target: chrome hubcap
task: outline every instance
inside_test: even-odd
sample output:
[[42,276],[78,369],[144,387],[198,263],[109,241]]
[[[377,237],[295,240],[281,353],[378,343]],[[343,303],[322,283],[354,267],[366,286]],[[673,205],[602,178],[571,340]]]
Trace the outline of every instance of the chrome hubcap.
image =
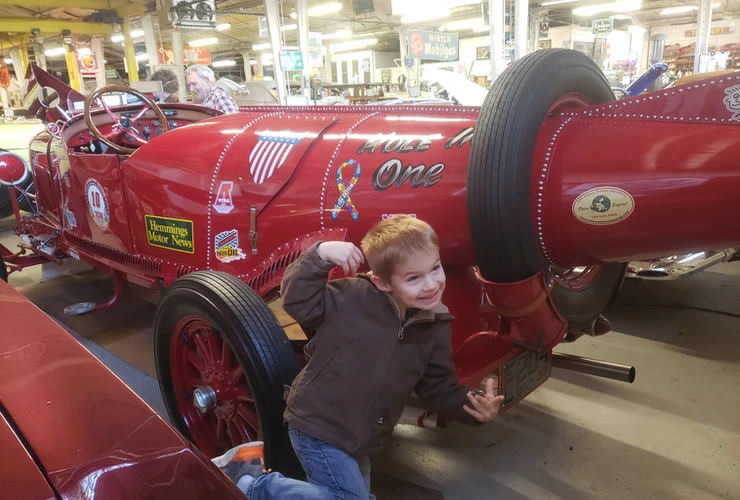
[[210,409],[215,407],[217,403],[217,396],[215,391],[210,386],[205,386],[195,389],[193,392],[193,404],[201,413],[205,413]]

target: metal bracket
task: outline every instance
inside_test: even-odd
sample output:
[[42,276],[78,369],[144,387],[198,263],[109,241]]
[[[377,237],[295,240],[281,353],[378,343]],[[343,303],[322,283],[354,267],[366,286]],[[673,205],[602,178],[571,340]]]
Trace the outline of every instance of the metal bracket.
[[257,254],[257,244],[259,236],[257,231],[256,216],[256,206],[252,205],[250,208],[250,225],[249,238],[251,245],[252,254],[254,255]]

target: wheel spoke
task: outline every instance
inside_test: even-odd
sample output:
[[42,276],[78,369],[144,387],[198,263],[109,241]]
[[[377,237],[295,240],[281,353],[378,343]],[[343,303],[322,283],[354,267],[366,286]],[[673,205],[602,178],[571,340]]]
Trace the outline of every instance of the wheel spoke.
[[230,380],[231,384],[235,384],[242,378],[244,374],[242,366],[238,366],[233,372]]
[[188,383],[190,387],[197,388],[206,385],[205,381],[199,378],[191,378]]
[[196,332],[191,337],[194,341],[196,345],[201,356],[207,365],[213,363],[210,349],[200,333],[201,332]]
[[241,437],[237,426],[234,420],[228,422],[229,435],[232,443],[232,446],[236,446],[242,443]]
[[247,405],[242,404],[239,408],[237,415],[241,417],[251,428],[257,431],[259,427],[259,423],[258,418],[255,412],[248,408]]
[[248,423],[242,418],[234,418],[233,422],[237,429],[242,442],[247,442],[252,441],[248,431]]
[[222,359],[223,340],[216,335],[212,331],[208,338],[209,352],[212,362],[221,364],[220,363]]
[[217,442],[221,442],[227,438],[226,431],[226,421],[220,418],[217,418],[216,431],[216,438]]
[[202,374],[204,374],[206,370],[205,364],[203,362],[192,350],[187,353],[187,358],[194,367]]
[[221,340],[221,367],[225,370],[230,370],[232,363],[232,352],[230,348],[223,338]]
[[247,402],[254,403],[254,398],[245,387],[240,386],[235,388],[235,391],[237,396],[237,400],[241,402]]

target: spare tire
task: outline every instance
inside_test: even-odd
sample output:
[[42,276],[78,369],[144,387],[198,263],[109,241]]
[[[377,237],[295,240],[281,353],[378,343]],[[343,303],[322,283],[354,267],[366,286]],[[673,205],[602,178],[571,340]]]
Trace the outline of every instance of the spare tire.
[[[524,280],[549,267],[540,251],[536,239],[531,200],[531,190],[534,150],[542,122],[549,113],[562,106],[564,96],[573,96],[573,107],[609,102],[615,99],[610,86],[601,71],[589,57],[577,51],[562,49],[551,49],[534,52],[515,62],[494,82],[482,106],[471,147],[469,162],[467,195],[469,220],[476,261],[483,276],[493,282],[511,283]],[[552,293],[554,304],[569,323],[570,330],[579,330],[590,325],[608,304],[624,275],[624,264],[603,264],[575,287],[566,280],[557,280]]]

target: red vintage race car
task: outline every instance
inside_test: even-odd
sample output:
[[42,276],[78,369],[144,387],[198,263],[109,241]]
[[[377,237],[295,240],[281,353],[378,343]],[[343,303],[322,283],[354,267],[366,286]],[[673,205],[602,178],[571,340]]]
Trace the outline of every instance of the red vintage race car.
[[168,500],[173,498],[196,500],[207,498],[243,500],[244,496],[222,472],[159,416],[67,332],[4,282],[0,281],[0,317],[2,321],[0,340],[0,472],[3,500],[41,500],[63,498],[98,498],[127,500],[141,498]]
[[[533,53],[510,66],[494,85],[481,109],[455,106],[253,107],[225,116],[192,104],[157,104],[125,86],[100,88],[85,99],[33,65],[27,100],[32,110],[49,121],[49,129],[31,142],[32,172],[36,189],[34,214],[18,218],[18,233],[26,239],[19,253],[1,250],[9,272],[37,263],[75,258],[111,273],[117,292],[109,303],[72,305],[72,314],[112,306],[126,281],[162,292],[153,328],[158,377],[172,423],[210,457],[244,440],[264,440],[269,467],[288,468],[294,463],[282,423],[283,389],[300,369],[302,348],[311,332],[287,335],[275,315],[283,270],[317,240],[359,241],[373,223],[396,214],[411,214],[430,222],[439,234],[448,283],[444,300],[455,317],[452,345],[459,379],[474,388],[493,376],[507,410],[549,378],[553,364],[632,382],[635,368],[552,353],[558,343],[610,331],[601,313],[617,296],[629,261],[740,245],[735,198],[740,189],[736,163],[740,153],[740,76],[733,74],[617,101],[602,73],[586,56],[570,50],[546,50]],[[410,405],[406,420],[424,426],[444,426],[447,418]],[[8,158],[0,172],[5,184],[21,183],[23,168]],[[133,94],[135,101],[122,101],[121,93]]]

